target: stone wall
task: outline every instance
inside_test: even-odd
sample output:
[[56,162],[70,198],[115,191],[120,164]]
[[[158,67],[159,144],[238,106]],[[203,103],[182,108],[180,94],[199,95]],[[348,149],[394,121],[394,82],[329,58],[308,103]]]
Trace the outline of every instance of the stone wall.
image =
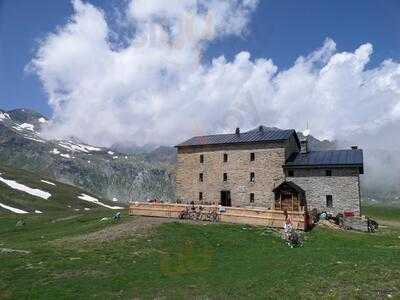
[[[249,206],[260,207],[272,207],[273,199],[272,189],[284,180],[284,174],[282,166],[285,162],[285,158],[288,154],[285,152],[286,142],[276,142],[272,143],[212,146],[190,147],[178,148],[177,161],[176,184],[176,191],[177,199],[185,203],[192,201],[198,202],[199,198],[199,192],[203,192],[203,203],[211,203],[218,204],[220,200],[220,192],[224,190],[230,190],[231,196],[232,206],[238,206],[245,207]],[[255,181],[250,183],[250,173],[255,172]],[[250,162],[250,153],[255,152],[255,160]],[[228,161],[223,163],[223,156],[225,152],[228,156]],[[250,203],[250,193],[254,193],[254,203]],[[226,182],[223,181],[223,173],[227,173],[228,177]],[[203,173],[203,182],[199,182],[199,173]],[[204,163],[200,163],[200,155],[204,154]]]
[[[330,169],[324,168],[319,168],[317,169],[293,169],[294,173],[294,177],[287,177],[286,180],[291,181],[295,183],[305,190],[307,205],[309,210],[315,208],[319,211],[326,211],[335,215],[344,211],[352,211],[358,214],[360,213],[360,201],[359,172],[357,168],[334,168]],[[326,195],[332,195],[333,207],[326,207]],[[326,170],[332,170],[332,176],[326,176]]]

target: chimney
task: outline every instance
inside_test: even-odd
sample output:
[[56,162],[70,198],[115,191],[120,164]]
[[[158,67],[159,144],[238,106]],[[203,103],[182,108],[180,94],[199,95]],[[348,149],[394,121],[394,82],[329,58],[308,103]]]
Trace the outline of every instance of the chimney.
[[308,145],[308,137],[306,136],[305,138],[300,141],[300,153],[307,153],[309,152]]
[[259,127],[259,132],[264,132],[264,128],[261,124]]
[[357,150],[358,148],[358,146],[356,145],[352,146],[351,147],[352,150]]
[[240,135],[240,129],[241,128],[237,127],[235,133],[237,134],[235,135]]

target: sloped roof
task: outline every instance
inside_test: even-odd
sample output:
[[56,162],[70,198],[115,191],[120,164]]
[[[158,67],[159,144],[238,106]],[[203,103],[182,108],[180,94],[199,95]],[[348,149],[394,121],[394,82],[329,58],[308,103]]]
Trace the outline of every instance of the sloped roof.
[[287,160],[285,166],[287,167],[310,166],[330,166],[337,165],[352,166],[356,166],[363,167],[363,151],[360,149],[349,149],[347,150],[337,150],[315,151],[311,151],[307,153],[295,153],[290,156]]
[[264,142],[281,141],[288,140],[291,135],[295,136],[297,143],[298,141],[296,132],[294,129],[282,130],[278,129],[276,130],[263,130],[240,133],[240,134],[232,133],[234,134],[222,134],[201,136],[197,136],[175,146],[175,147],[196,146],[206,145],[229,144],[252,143]]
[[301,187],[294,183],[290,181],[285,181],[273,189],[274,194],[275,193],[279,191],[283,188],[288,187],[298,192],[299,193],[304,194],[305,192]]

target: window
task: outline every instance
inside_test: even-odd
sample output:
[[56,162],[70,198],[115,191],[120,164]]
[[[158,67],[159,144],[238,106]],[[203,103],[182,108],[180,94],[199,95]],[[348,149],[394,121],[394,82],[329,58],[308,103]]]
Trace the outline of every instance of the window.
[[333,207],[333,199],[332,195],[326,195],[326,207]]
[[250,161],[254,161],[255,159],[255,153],[250,153]]
[[199,181],[202,182],[203,182],[203,173],[199,173]]
[[223,173],[223,181],[227,181],[228,178],[227,173]]
[[288,177],[293,177],[294,175],[294,170],[288,170]]
[[254,182],[255,180],[255,174],[256,173],[252,172],[250,174],[250,182]]
[[250,203],[254,203],[254,193],[250,193]]
[[332,176],[332,170],[326,170],[325,173],[326,176]]
[[201,192],[199,192],[199,201],[202,201],[203,199],[203,193]]
[[226,162],[228,161],[228,154],[224,153],[223,157],[223,161]]
[[204,156],[202,153],[200,156],[200,163],[204,163]]

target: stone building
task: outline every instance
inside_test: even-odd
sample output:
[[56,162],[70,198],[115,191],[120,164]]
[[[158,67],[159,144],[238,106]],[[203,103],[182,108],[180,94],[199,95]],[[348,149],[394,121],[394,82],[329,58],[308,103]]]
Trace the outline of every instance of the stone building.
[[261,126],[258,130],[243,133],[237,128],[235,133],[203,136],[196,136],[176,146],[177,150],[176,193],[178,201],[241,207],[264,207],[281,210],[310,210],[315,208],[319,211],[326,211],[334,214],[345,211],[351,211],[356,214],[360,214],[360,184],[359,175],[363,173],[363,155],[362,150],[355,147],[347,150],[312,151],[308,149],[307,140],[300,141],[295,130],[266,129]]

